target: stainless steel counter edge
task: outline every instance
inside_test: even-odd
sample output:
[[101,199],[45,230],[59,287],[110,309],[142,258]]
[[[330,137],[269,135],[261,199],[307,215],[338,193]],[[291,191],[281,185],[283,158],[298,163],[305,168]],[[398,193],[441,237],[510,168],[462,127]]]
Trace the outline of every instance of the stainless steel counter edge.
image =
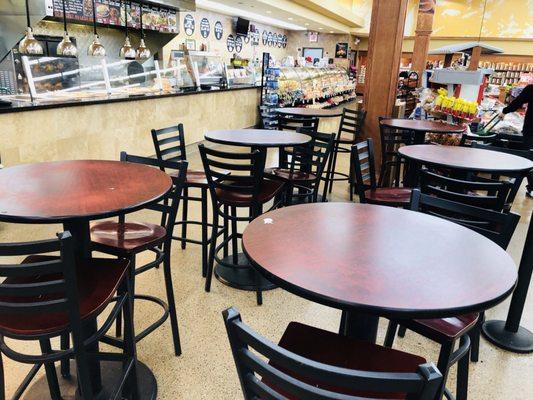
[[34,105],[28,104],[3,107],[0,106],[0,114],[30,111],[37,110],[82,106],[100,104],[137,101],[154,99],[172,97],[195,95],[233,91],[253,89],[260,89],[260,86],[243,86],[241,87],[228,88],[222,89],[200,90],[183,92],[167,93],[163,94],[137,95],[118,97],[114,97],[95,99],[90,99],[58,103],[38,104]]

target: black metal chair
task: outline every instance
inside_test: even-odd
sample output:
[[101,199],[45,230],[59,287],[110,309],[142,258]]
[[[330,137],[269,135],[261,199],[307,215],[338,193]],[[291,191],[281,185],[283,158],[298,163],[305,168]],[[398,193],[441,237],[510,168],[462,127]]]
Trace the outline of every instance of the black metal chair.
[[370,138],[352,146],[350,168],[351,168],[350,189],[350,200],[353,200],[353,193],[356,192],[361,203],[366,203],[384,205],[398,207],[406,207],[410,204],[411,189],[400,187],[379,187],[377,181],[375,173],[374,154],[373,140]]
[[[269,168],[265,170],[266,175],[274,179],[278,179],[284,182],[286,187],[285,194],[285,205],[291,205],[295,199],[299,202],[317,202],[319,189],[328,160],[330,158],[335,141],[335,134],[326,134],[309,131],[305,128],[300,128],[296,131],[310,136],[311,140],[306,144],[293,147],[290,153],[283,148],[280,149],[280,166],[275,168]],[[325,201],[326,195],[326,184],[325,186],[322,201]],[[296,188],[297,193],[294,192]]]
[[400,156],[397,150],[401,145],[410,145],[414,143],[414,132],[409,130],[394,128],[382,124],[382,121],[388,118],[382,117],[378,117],[381,145],[381,166],[379,178],[379,186],[392,186],[399,187],[401,182],[402,166],[404,174],[406,169],[406,162]]
[[336,171],[337,163],[337,157],[339,153],[350,153],[352,146],[362,139],[363,133],[363,129],[366,117],[366,110],[356,110],[344,108],[341,118],[337,136],[330,161],[328,165],[326,177],[326,185],[329,185],[328,193],[332,192],[333,183],[336,181],[350,181],[350,172],[346,173]]
[[[181,242],[181,248],[185,249],[187,243],[197,244],[202,246],[202,275],[206,277],[208,249],[209,243],[208,229],[211,225],[208,221],[208,212],[207,208],[208,200],[208,184],[204,171],[192,170],[188,169],[185,184],[183,191],[182,220],[175,223],[181,226],[181,236],[174,236],[175,239]],[[160,129],[152,129],[151,133],[156,153],[157,159],[161,161],[172,161],[176,162],[180,161],[187,160],[183,123],[176,126]],[[189,201],[201,202],[201,220],[197,221],[188,219]],[[187,237],[187,229],[188,225],[197,225],[201,226],[201,240],[192,239]],[[200,189],[200,197],[197,197],[189,195],[189,189]]]
[[278,125],[277,129],[284,131],[296,131],[303,128],[311,132],[316,132],[318,129],[319,119],[315,117],[302,117],[283,115],[278,115]]
[[[156,159],[130,155],[121,151],[121,161],[137,163],[174,171],[172,178],[174,186],[163,202],[148,206],[144,209],[154,211],[160,215],[160,224],[137,221],[126,221],[124,215],[119,216],[118,221],[110,220],[94,223],[90,228],[92,249],[130,261],[137,275],[163,264],[167,302],[154,296],[135,294],[134,299],[147,301],[157,304],[163,309],[163,315],[155,322],[146,328],[135,337],[136,342],[141,340],[158,328],[170,317],[175,356],[181,355],[181,349],[173,288],[170,258],[176,217],[186,177],[187,161],[174,162],[168,161],[160,161]],[[155,260],[143,266],[136,267],[136,258],[138,254],[147,251],[155,253]],[[120,340],[106,336],[105,341],[113,345],[120,346]],[[119,314],[117,321],[117,337],[121,333],[120,323],[121,319]]]
[[[210,189],[213,211],[213,226],[205,287],[206,292],[210,291],[214,262],[231,269],[246,268],[252,268],[249,263],[239,263],[238,250],[238,240],[242,238],[242,233],[238,233],[237,222],[249,222],[262,213],[263,206],[283,192],[284,183],[278,180],[264,179],[264,173],[266,153],[258,150],[248,153],[218,151],[200,144],[199,149]],[[227,220],[231,223],[231,234],[225,236],[221,244],[217,245],[219,234],[219,218],[222,218],[226,225]],[[257,303],[262,305],[262,291],[259,285],[260,274],[253,269],[257,281],[256,291]],[[238,216],[238,210],[243,208],[249,210],[249,214],[245,216]],[[232,247],[232,258],[228,259],[226,250],[230,243]],[[217,255],[224,249],[224,259]],[[275,202],[273,208],[280,204]]]
[[[0,244],[0,257],[27,256],[20,264],[0,264],[0,278],[5,278],[0,284],[0,398],[5,399],[2,354],[15,361],[34,365],[12,398],[19,399],[40,368],[44,365],[51,398],[55,400],[62,399],[54,363],[72,359],[76,361],[79,390],[83,399],[94,399],[88,363],[101,360],[115,361],[123,363],[123,374],[110,398],[137,398],[136,355],[132,317],[132,303],[129,264],[127,260],[102,259],[95,258],[75,261],[73,240],[69,232],[59,233],[57,239],[23,243]],[[88,347],[98,342],[110,327],[121,309],[124,314],[125,336],[122,354],[89,352]],[[95,334],[88,338],[84,337],[82,326],[90,320],[95,320],[113,300],[115,303],[107,317]],[[21,341],[39,341],[41,353],[24,354],[10,346],[3,338]],[[71,334],[73,346],[53,351],[50,339]],[[41,255],[58,252],[59,256]]]
[[512,188],[512,183],[504,181],[497,181],[485,179],[481,180],[473,176],[474,180],[463,180],[445,176],[424,169],[420,171],[420,189],[422,194],[428,194],[437,197],[481,208],[502,212],[505,208],[509,194]]
[[329,399],[358,400],[369,398],[402,398],[412,400],[436,400],[438,391],[442,381],[442,376],[435,366],[421,357],[383,347],[370,343],[356,340],[331,332],[294,322],[289,324],[278,346],[258,334],[242,322],[240,314],[233,307],[222,312],[245,400],[260,399]]
[[[449,368],[458,361],[457,394],[457,400],[463,400],[467,399],[469,351],[472,361],[477,361],[479,352],[480,329],[484,319],[484,314],[472,313],[451,318],[437,319],[420,319],[405,321],[391,321],[388,328],[385,343],[387,347],[392,347],[398,325],[416,332],[440,344],[441,348],[439,359],[437,366],[443,374],[445,383]],[[448,215],[452,214],[455,217],[443,217],[471,229],[489,238],[501,247],[505,249],[508,245],[520,218],[518,214],[498,212],[456,202],[421,193],[418,189],[414,189],[411,201],[411,210],[438,216]],[[458,349],[454,351],[457,340],[461,341]],[[452,398],[447,389],[445,393],[448,398]],[[480,226],[479,221],[486,221]]]

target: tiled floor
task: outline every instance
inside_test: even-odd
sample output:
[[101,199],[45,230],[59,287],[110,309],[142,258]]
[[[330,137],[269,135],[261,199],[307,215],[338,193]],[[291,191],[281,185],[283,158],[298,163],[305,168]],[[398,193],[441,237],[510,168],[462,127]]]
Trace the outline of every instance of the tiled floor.
[[[331,330],[338,329],[340,311],[315,304],[279,289],[264,293],[264,306],[257,306],[254,293],[235,290],[214,280],[211,293],[203,291],[204,280],[201,275],[201,255],[199,246],[190,245],[183,251],[176,242],[173,250],[172,261],[174,283],[183,352],[182,357],[175,357],[172,350],[171,335],[168,323],[138,344],[138,357],[153,370],[157,379],[160,399],[206,399],[229,400],[242,398],[220,311],[230,306],[236,306],[241,312],[245,321],[258,331],[275,341],[280,337],[286,325],[291,321],[298,321]],[[533,399],[533,356],[507,353],[482,340],[479,363],[471,365],[470,398],[474,400],[496,399],[503,400],[518,400]],[[51,237],[56,232],[61,230],[61,226],[47,226],[11,225],[1,224],[0,229],[0,242]],[[509,249],[518,264],[533,204],[533,200],[525,197],[523,189],[516,199],[514,210],[523,216]],[[438,352],[438,346],[410,331],[404,339],[397,339],[395,344],[397,348],[422,355],[436,363]],[[164,296],[162,270],[153,270],[137,277],[137,292]],[[7,395],[11,395],[29,367],[7,360],[4,356]],[[153,319],[158,310],[150,305],[138,303],[136,307],[136,326],[138,330]],[[530,296],[523,316],[523,325],[533,328],[533,296]],[[346,201],[348,197],[345,183],[339,183],[334,186],[333,201]],[[487,318],[505,318],[508,301],[487,312]],[[191,168],[200,168],[198,153],[189,156]],[[386,321],[382,320],[380,325],[379,342],[383,340]],[[16,348],[30,351],[35,348],[28,344],[20,345]],[[343,157],[338,168],[347,169],[347,163]],[[199,207],[193,206],[191,215],[199,216]],[[449,380],[449,388],[454,389],[455,374]],[[136,215],[129,218],[148,217],[149,215]],[[199,236],[199,231],[191,231],[194,236]],[[461,243],[457,243],[457,250],[461,250]]]

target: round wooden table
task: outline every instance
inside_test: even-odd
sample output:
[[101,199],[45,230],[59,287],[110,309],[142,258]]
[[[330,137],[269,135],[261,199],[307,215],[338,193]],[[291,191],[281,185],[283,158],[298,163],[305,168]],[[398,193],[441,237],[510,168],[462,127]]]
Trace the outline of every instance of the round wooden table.
[[236,130],[226,130],[210,131],[205,134],[205,139],[212,142],[226,145],[252,147],[253,148],[286,147],[299,145],[307,143],[311,140],[310,136],[300,133],[276,130],[258,129],[238,129]]
[[386,126],[393,128],[409,130],[413,131],[415,134],[415,144],[419,144],[424,143],[426,133],[451,134],[455,134],[462,133],[466,130],[466,126],[462,126],[454,124],[450,124],[442,121],[422,120],[416,120],[395,118],[393,119],[386,119],[381,121],[380,123]]
[[244,230],[243,245],[245,253],[255,267],[276,284],[301,297],[344,311],[344,334],[361,339],[375,341],[379,316],[402,319],[409,318],[439,318],[486,310],[501,302],[512,292],[517,278],[516,267],[511,257],[501,248],[485,237],[471,230],[443,219],[412,211],[383,206],[349,203],[315,203],[288,207],[269,212],[257,218]]
[[288,115],[303,117],[307,117],[328,118],[338,117],[342,116],[343,112],[343,108],[320,109],[308,108],[290,107],[285,108],[279,108],[275,109],[276,112],[281,114]]
[[[21,165],[0,170],[0,221],[19,223],[62,223],[65,230],[69,230],[74,239],[77,258],[91,258],[89,224],[90,220],[105,218],[135,211],[160,200],[172,188],[172,180],[168,175],[158,169],[138,164],[110,161],[87,160],[50,162]],[[122,372],[121,364],[108,362],[90,362],[92,384],[96,399],[108,399]],[[137,370],[139,393],[141,399],[154,399],[157,392],[157,382],[152,372],[145,364],[138,362]],[[27,390],[26,397],[30,399],[40,399],[49,397],[47,381],[43,378]],[[61,380],[62,394],[67,397],[76,391],[76,377],[69,380]],[[83,333],[88,337],[97,331],[97,321],[86,322]],[[97,343],[88,351],[99,351]]]
[[[287,131],[260,129],[238,129],[236,130],[226,130],[210,131],[205,134],[205,139],[211,142],[227,145],[247,147],[251,147],[252,151],[257,150],[264,152],[269,148],[289,147],[308,143],[312,138],[308,135]],[[214,268],[214,274],[217,280],[231,287],[244,290],[254,290],[259,284],[262,290],[270,290],[276,288],[271,282],[261,276],[258,283],[256,274],[249,264],[247,259],[243,253],[238,253],[238,264],[244,267],[234,268],[217,263]],[[230,255],[222,259],[229,263],[234,258]]]
[[402,156],[419,164],[437,166],[448,168],[480,172],[488,172],[517,174],[526,173],[533,168],[533,162],[525,158],[514,155],[501,152],[467,147],[431,145],[413,145],[400,147],[398,151]]

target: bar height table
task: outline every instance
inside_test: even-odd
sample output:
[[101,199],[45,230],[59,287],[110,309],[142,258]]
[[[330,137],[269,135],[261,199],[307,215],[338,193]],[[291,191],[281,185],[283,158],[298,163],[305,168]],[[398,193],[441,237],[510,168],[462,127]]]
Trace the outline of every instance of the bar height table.
[[[75,242],[76,258],[91,258],[89,223],[92,220],[106,218],[138,210],[163,198],[172,186],[172,179],[160,170],[137,164],[114,161],[81,160],[38,163],[15,166],[0,171],[0,221],[16,223],[47,224],[63,224],[63,229],[71,232]],[[122,366],[118,363],[92,361],[89,365],[95,399],[108,399],[115,383],[122,371]],[[157,394],[157,383],[152,371],[144,364],[138,361],[137,368],[139,398],[153,400]],[[26,390],[25,399],[43,399],[49,396],[46,379],[41,379]],[[66,398],[73,396],[76,389],[76,380],[74,376],[71,380],[60,380],[62,394]],[[85,323],[84,332],[88,338],[98,329],[96,319]],[[91,350],[98,351],[97,342]]]
[[415,133],[414,144],[420,144],[424,143],[426,133],[449,134],[456,134],[463,133],[467,127],[454,124],[451,124],[440,121],[424,120],[416,120],[395,118],[393,119],[386,119],[379,122],[383,125],[393,128],[410,130]]

